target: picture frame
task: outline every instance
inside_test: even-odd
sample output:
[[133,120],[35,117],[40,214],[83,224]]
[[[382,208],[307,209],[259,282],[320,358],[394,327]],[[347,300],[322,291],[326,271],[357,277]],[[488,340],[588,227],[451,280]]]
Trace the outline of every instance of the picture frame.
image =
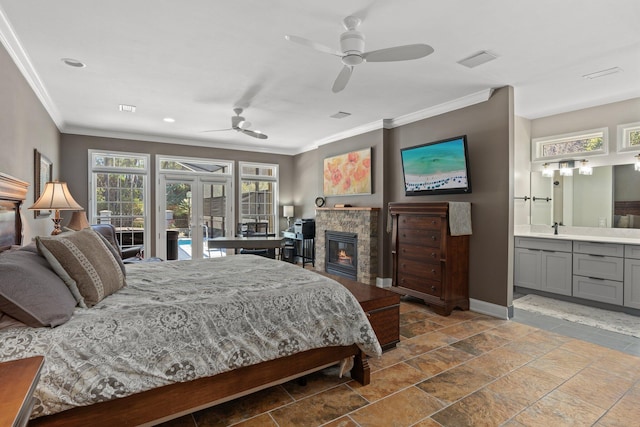
[[323,188],[324,196],[336,196],[365,195],[372,194],[371,155],[371,147],[353,151],[335,156],[325,158],[323,165]]
[[[38,200],[42,192],[45,187],[46,183],[53,180],[53,164],[49,159],[36,149],[34,149],[34,203]],[[51,212],[52,211],[34,210],[34,218],[45,218],[50,216]]]

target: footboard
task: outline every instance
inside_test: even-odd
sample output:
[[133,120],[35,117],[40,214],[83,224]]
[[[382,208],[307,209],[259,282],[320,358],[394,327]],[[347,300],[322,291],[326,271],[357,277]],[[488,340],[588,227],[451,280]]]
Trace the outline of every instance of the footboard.
[[365,386],[370,380],[370,370],[366,357],[356,345],[346,347],[330,347],[311,350],[285,357],[241,368],[214,376],[166,386],[114,400],[72,409],[56,414],[31,420],[29,426],[127,426],[152,425],[243,396],[296,378],[316,371],[332,365],[347,357],[354,356],[354,366],[351,372],[352,378]]

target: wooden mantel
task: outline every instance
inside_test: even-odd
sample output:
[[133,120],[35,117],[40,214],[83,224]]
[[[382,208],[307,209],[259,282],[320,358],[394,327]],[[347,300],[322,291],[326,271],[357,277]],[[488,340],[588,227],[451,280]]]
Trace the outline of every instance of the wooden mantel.
[[351,210],[358,211],[378,211],[382,208],[372,207],[357,207],[353,206],[355,207],[324,207],[316,208],[317,211],[331,211],[335,210],[340,211]]

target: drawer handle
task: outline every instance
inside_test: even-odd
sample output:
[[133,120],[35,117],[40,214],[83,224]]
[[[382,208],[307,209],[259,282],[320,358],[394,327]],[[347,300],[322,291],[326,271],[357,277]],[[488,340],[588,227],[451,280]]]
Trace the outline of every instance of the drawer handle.
[[436,220],[432,220],[432,224],[436,224]]
[[371,316],[372,315],[368,312],[366,312],[366,315],[369,319]]
[[431,272],[435,275],[436,274],[436,270],[434,269],[432,269]]
[[592,254],[588,254],[588,256],[592,257],[596,257],[603,258],[606,256],[604,255]]
[[434,235],[432,235],[431,238],[434,242],[436,240],[436,236]]
[[593,277],[589,276],[588,278],[594,280],[600,280],[604,281],[606,279],[598,277]]
[[431,290],[434,291],[436,291],[437,287],[436,289],[436,286],[431,286]]
[[437,256],[437,254],[435,253],[433,253],[431,254],[432,258],[436,258]]

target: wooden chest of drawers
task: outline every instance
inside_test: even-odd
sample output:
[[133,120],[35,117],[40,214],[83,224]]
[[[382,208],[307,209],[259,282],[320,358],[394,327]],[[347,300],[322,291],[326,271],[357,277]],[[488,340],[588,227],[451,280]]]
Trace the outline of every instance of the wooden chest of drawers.
[[449,231],[448,215],[449,204],[445,202],[433,203],[390,203],[389,209],[393,222],[392,246],[393,266],[393,285],[391,289],[399,293],[420,298],[440,314],[449,315],[455,306],[465,310],[469,308],[468,277],[469,236],[452,236]]

